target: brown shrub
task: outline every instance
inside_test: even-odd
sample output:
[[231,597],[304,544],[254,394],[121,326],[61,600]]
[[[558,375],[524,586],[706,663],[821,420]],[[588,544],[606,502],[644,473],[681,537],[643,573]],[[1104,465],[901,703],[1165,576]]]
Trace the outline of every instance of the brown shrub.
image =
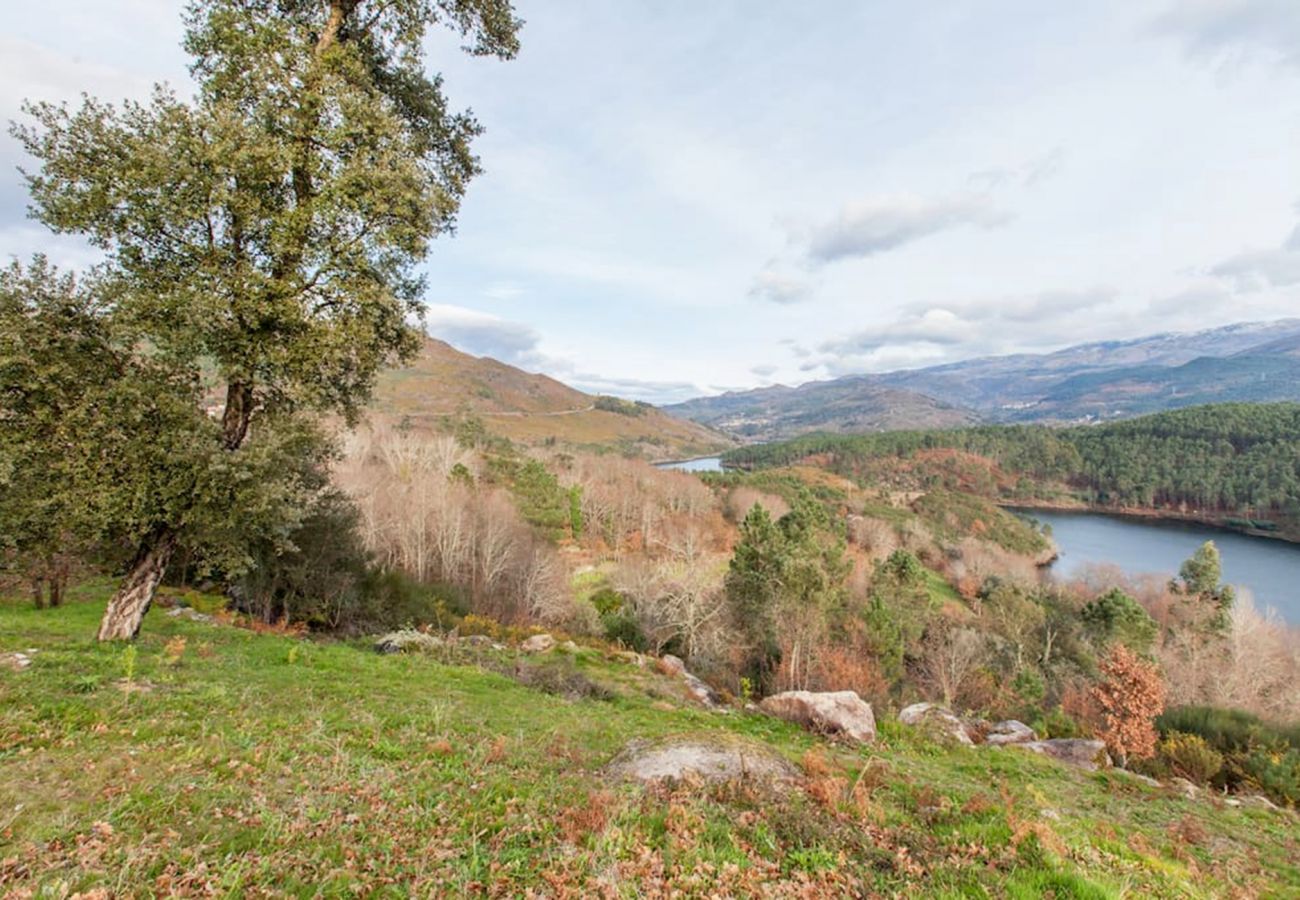
[[1117,643],[1099,666],[1103,680],[1092,687],[1091,695],[1101,712],[1099,735],[1122,764],[1127,758],[1144,759],[1154,756],[1158,737],[1154,724],[1155,718],[1164,710],[1166,694],[1165,686],[1156,667],[1135,654],[1122,644]]

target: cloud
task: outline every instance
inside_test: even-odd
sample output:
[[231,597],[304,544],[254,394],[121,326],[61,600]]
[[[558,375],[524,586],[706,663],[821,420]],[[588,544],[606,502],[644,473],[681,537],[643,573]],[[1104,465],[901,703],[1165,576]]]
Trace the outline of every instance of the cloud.
[[779,370],[778,366],[771,364],[759,364],[750,368],[751,373],[762,378],[769,378]]
[[1001,166],[972,172],[966,179],[971,184],[989,190],[1016,185],[1031,188],[1057,175],[1063,167],[1065,156],[1063,148],[1057,147],[1045,153],[1016,166]]
[[699,396],[704,392],[694,383],[683,381],[662,381],[609,377],[588,373],[574,373],[562,379],[570,385],[591,394],[607,394],[659,404],[675,403]]
[[1300,284],[1300,225],[1299,224],[1278,248],[1249,251],[1235,255],[1214,266],[1210,271],[1212,275],[1230,282],[1240,291],[1254,291],[1272,287],[1284,287]]
[[1189,58],[1245,61],[1262,52],[1289,65],[1300,67],[1300,4],[1293,0],[1179,0],[1152,23],[1152,31],[1180,39]]
[[1011,216],[995,207],[990,197],[983,194],[961,194],[933,200],[907,196],[873,199],[845,206],[835,219],[813,229],[808,242],[808,255],[814,261],[824,263],[853,258],[864,258],[895,249],[941,232],[965,226],[989,229],[1006,223]]
[[426,325],[430,335],[451,344],[462,351],[480,356],[487,356],[512,365],[536,365],[542,358],[538,352],[541,335],[531,326],[475,310],[447,304],[428,304],[426,308]]
[[1120,303],[1117,293],[1109,287],[1095,287],[1082,290],[1043,291],[1025,295],[1003,296],[935,305],[904,307],[900,316],[890,323],[825,342],[817,347],[818,355],[801,364],[802,371],[823,370],[832,375],[906,368],[952,361],[973,356],[1027,349],[1046,349],[1089,339],[1107,318],[1099,314],[1100,308]]
[[807,282],[781,273],[769,268],[759,274],[748,292],[748,296],[782,305],[788,305],[798,303],[808,299],[811,294],[811,285]]

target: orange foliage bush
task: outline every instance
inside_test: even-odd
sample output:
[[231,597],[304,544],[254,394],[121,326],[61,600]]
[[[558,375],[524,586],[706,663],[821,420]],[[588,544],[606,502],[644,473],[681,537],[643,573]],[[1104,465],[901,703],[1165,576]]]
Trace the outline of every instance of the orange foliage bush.
[[1158,736],[1154,724],[1155,719],[1165,708],[1166,688],[1156,667],[1118,642],[1099,666],[1104,679],[1093,687],[1090,694],[1102,714],[1099,734],[1113,754],[1123,761],[1128,758],[1143,759],[1154,756]]

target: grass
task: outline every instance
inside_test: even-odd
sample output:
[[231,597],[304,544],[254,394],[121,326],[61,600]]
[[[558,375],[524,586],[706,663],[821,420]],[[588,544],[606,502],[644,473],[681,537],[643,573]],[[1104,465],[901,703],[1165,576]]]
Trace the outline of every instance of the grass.
[[[934,897],[1133,897],[1296,896],[1300,889],[1296,819],[1285,814],[1193,801],[1105,773],[1084,775],[1028,753],[943,748],[888,720],[871,750],[833,746],[777,720],[736,711],[723,715],[691,707],[663,677],[587,650],[562,663],[608,690],[577,701],[516,682],[509,652],[473,666],[433,655],[377,655],[363,642],[307,641],[149,613],[136,649],[91,640],[109,585],[92,581],[59,610],[37,612],[18,600],[0,601],[0,651],[35,649],[34,664],[19,673],[0,668],[0,895],[61,897],[98,889],[119,895],[324,896],[604,896],[903,895]],[[780,793],[745,785],[640,787],[607,782],[600,770],[630,739],[721,733],[760,739],[802,766],[807,782]]]

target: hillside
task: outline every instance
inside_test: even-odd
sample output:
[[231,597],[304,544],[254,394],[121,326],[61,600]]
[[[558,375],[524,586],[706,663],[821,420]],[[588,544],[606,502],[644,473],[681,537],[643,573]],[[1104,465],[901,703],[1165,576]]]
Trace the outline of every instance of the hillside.
[[487,357],[476,357],[462,352],[441,341],[427,337],[418,358],[406,367],[387,371],[380,377],[372,409],[381,417],[394,422],[406,420],[417,426],[431,426],[475,417],[490,433],[528,444],[551,442],[582,449],[611,449],[652,459],[677,459],[710,454],[734,445],[734,441],[710,428],[664,414],[655,407],[588,395],[545,375],[530,373]]
[[1244,323],[1191,333],[1156,335],[1133,340],[1087,343],[1047,354],[1024,354],[982,358],[920,369],[846,377],[792,387],[778,386],[697,399],[665,408],[668,412],[755,440],[779,440],[814,431],[849,432],[958,426],[978,421],[1063,423],[1114,419],[1209,402],[1300,400],[1300,318],[1261,323]]
[[[0,599],[0,653],[23,648],[33,659],[28,668],[0,673],[0,892],[10,896],[630,896],[915,896],[946,897],[1295,896],[1300,884],[1294,814],[1143,783],[1113,771],[1085,773],[1023,751],[949,746],[880,714],[880,738],[871,746],[835,744],[779,720],[739,710],[713,713],[687,698],[677,682],[596,646],[526,658],[508,646],[439,650],[429,655],[376,655],[367,643],[315,642],[150,612],[136,645],[96,646],[89,640],[107,585],[94,582],[75,591],[69,607],[41,612]],[[711,785],[690,780],[647,787],[617,779],[606,767],[629,744],[670,739],[741,748],[750,758],[792,768],[793,778],[777,785],[746,775]]]
[[940,428],[967,425],[979,420],[973,412],[918,393],[874,384],[863,376],[827,382],[812,383],[796,388],[780,386],[693,400],[667,407],[668,413],[726,431],[749,441],[779,440],[813,432],[839,432],[854,433],[916,427]]

